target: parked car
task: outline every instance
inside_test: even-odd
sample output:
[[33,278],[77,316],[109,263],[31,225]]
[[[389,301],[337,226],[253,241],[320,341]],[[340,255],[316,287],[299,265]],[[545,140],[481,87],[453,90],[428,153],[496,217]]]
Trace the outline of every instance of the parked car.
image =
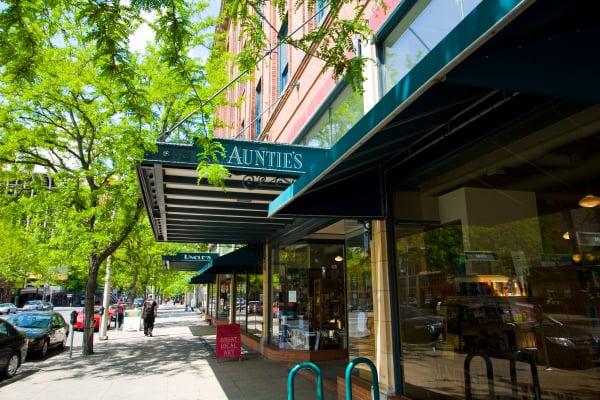
[[403,340],[409,343],[430,343],[436,341],[443,335],[444,327],[444,318],[436,315],[430,314],[411,305],[400,305],[401,327]]
[[258,301],[248,301],[247,308],[247,313],[250,314],[262,314],[263,312],[263,307],[262,302]]
[[12,316],[7,320],[27,336],[28,348],[29,352],[36,352],[43,357],[47,354],[48,349],[52,347],[57,347],[61,348],[66,346],[67,338],[69,334],[69,328],[63,317],[59,313],[53,312],[24,312]]
[[[73,329],[76,330],[82,330],[84,329],[84,325],[85,315],[83,311],[84,310],[80,311],[77,311],[77,316],[75,324],[73,325]],[[101,317],[100,312],[100,307],[94,307],[94,315],[93,317],[94,321],[93,326],[94,331],[98,331],[100,326]]]
[[23,309],[25,311],[42,311],[44,306],[43,302],[40,300],[31,300],[29,301],[28,301],[24,304]]
[[[544,359],[546,352],[548,356],[548,363],[550,366],[564,369],[586,369],[600,366],[600,338],[584,328],[576,326],[570,326],[546,314],[540,327],[539,321],[534,328],[537,347],[537,355],[540,363],[547,363]],[[545,339],[546,348],[544,352],[542,337],[546,338]]]
[[28,348],[28,342],[25,334],[17,330],[13,325],[6,321],[0,319],[0,371],[5,377],[9,378],[15,375],[19,367],[22,363],[25,360]]
[[52,311],[54,308],[53,304],[49,302],[45,301],[43,301],[42,304],[42,310],[47,311]]
[[109,310],[110,320],[112,322],[117,322],[118,306],[115,304],[109,306]]
[[17,312],[17,308],[15,304],[9,303],[3,303],[1,304],[0,305],[0,314],[8,314],[15,313]]
[[145,301],[144,298],[138,297],[140,298],[135,298],[133,303],[134,307],[136,307],[141,308],[143,305]]

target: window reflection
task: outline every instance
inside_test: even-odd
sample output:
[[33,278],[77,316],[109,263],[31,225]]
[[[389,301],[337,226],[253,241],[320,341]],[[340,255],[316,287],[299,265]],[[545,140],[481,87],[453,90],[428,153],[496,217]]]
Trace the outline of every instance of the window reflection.
[[[496,161],[494,167],[487,166],[490,157],[473,151],[465,164],[450,166],[439,164],[428,171],[430,179],[422,182],[423,192],[395,192],[395,204],[421,204],[421,209],[396,207],[396,241],[402,356],[407,393],[412,398],[465,398],[467,391],[480,398],[489,397],[485,361],[493,368],[493,384],[496,397],[533,400],[535,391],[539,390],[542,398],[596,399],[600,390],[600,207],[582,207],[577,203],[587,192],[599,193],[598,164],[587,164],[600,153],[598,134],[589,129],[586,137],[580,138],[573,133],[562,135],[560,145],[530,154],[527,143],[512,146],[511,159]],[[470,358],[471,384],[465,380],[465,364]],[[464,170],[476,171],[465,176]]]
[[314,147],[325,148],[329,148],[339,140],[364,114],[363,95],[357,92],[353,92],[350,87],[346,87],[326,109],[323,114],[317,121],[306,135],[300,140],[299,144]]
[[385,93],[401,79],[455,27],[461,22],[464,17],[470,13],[481,0],[420,0],[409,11],[382,44],[384,82]]

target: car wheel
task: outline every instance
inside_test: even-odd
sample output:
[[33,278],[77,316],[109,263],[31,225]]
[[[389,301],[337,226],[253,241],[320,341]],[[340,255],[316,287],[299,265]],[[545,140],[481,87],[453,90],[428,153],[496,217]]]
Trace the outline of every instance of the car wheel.
[[42,349],[40,350],[40,354],[42,358],[46,356],[48,351],[49,344],[49,340],[47,339],[43,341]]
[[14,353],[10,358],[7,365],[4,375],[8,378],[10,378],[14,376],[17,372],[20,362],[18,353]]

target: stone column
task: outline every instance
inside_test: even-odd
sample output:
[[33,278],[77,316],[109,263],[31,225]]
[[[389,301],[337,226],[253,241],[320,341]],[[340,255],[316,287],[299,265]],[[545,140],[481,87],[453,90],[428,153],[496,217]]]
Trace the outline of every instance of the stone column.
[[393,340],[392,331],[392,317],[398,317],[391,315],[391,299],[387,249],[388,242],[386,234],[386,225],[385,221],[371,221],[372,234],[371,249],[372,281],[374,308],[375,353],[376,355],[375,364],[377,368],[379,376],[380,392],[385,395],[391,395],[395,393],[396,384],[394,380]]
[[271,293],[271,277],[269,272],[270,250],[268,243],[266,243],[264,247],[263,268],[262,267],[263,277],[263,310],[262,317],[263,315],[262,334],[260,344],[262,353],[266,343],[269,343],[269,320],[271,317],[272,304]]

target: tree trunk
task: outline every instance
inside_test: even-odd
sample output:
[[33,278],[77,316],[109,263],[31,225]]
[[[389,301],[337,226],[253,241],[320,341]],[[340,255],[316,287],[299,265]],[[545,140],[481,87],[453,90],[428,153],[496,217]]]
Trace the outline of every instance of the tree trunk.
[[139,267],[135,266],[134,267],[132,281],[129,290],[129,305],[132,306],[137,293],[137,287],[139,271]]
[[88,262],[89,266],[87,283],[86,284],[86,294],[84,312],[85,317],[84,321],[83,344],[83,355],[89,355],[93,354],[94,315],[94,306],[95,294],[97,286],[97,280],[100,264],[97,255],[89,255]]

